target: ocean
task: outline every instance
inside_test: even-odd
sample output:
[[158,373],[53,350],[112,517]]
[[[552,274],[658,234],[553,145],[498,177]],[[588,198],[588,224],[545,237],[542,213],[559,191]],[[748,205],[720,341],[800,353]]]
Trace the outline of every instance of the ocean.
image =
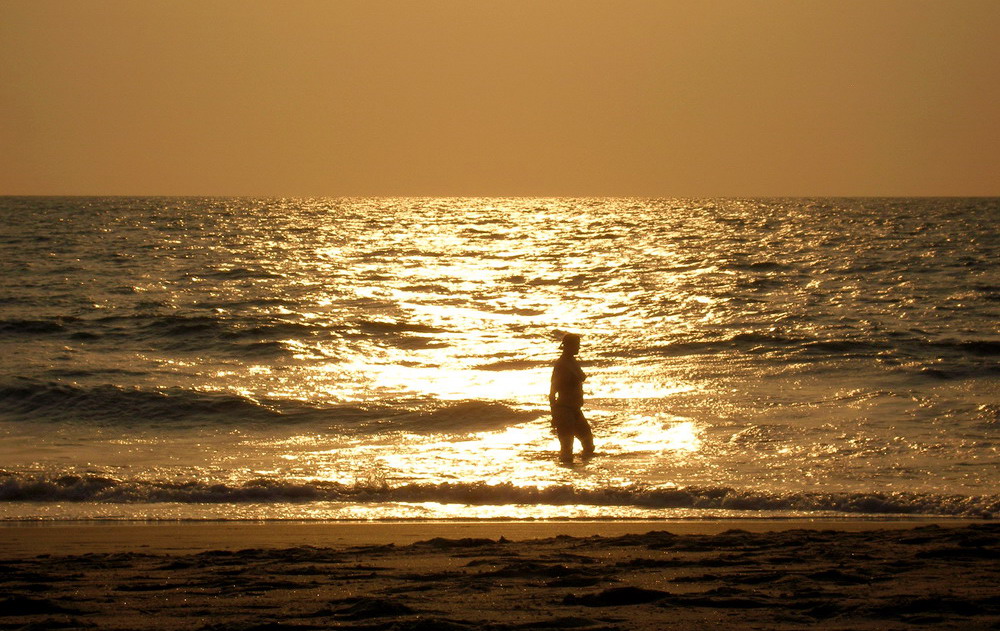
[[[0,211],[0,520],[368,520],[845,518],[983,518],[1000,514],[1000,198],[700,199],[363,198],[339,199],[3,197]],[[595,433],[597,457],[562,465],[548,419],[549,375],[564,331],[581,334],[587,416]]]

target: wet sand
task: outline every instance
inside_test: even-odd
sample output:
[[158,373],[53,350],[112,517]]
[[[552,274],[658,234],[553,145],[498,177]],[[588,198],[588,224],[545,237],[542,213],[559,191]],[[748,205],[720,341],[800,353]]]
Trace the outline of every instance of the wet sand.
[[489,523],[323,524],[315,523],[7,526],[0,529],[0,629],[100,628],[105,629],[348,629],[365,630],[484,629],[691,629],[703,627],[781,629],[1000,629],[1000,523],[916,524],[904,522],[604,522]]

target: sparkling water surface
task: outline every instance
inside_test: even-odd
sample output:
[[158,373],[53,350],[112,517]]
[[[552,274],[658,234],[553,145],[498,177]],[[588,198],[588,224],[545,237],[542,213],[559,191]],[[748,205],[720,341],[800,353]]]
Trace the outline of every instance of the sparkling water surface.
[[[0,518],[311,519],[476,518],[576,518],[905,514],[979,516],[1000,511],[998,437],[1000,422],[1000,236],[1000,199],[791,199],[775,200],[480,199],[0,198],[0,367]],[[547,417],[548,378],[563,331],[582,333],[587,415],[594,427],[599,457],[561,467]]]

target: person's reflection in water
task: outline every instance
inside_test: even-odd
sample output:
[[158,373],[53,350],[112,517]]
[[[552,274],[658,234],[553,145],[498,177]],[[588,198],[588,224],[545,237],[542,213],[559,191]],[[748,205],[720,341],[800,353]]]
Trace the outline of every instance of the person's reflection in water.
[[583,396],[583,383],[586,378],[576,359],[580,346],[580,335],[568,333],[563,336],[561,345],[562,353],[553,366],[549,398],[552,416],[552,424],[560,443],[560,460],[565,463],[573,462],[573,438],[579,439],[583,448],[582,457],[590,457],[594,452],[592,431],[582,412]]

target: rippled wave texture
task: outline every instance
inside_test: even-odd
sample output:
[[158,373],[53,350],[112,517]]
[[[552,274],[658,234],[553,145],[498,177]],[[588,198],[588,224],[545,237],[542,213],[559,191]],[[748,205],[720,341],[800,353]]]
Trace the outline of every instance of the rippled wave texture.
[[[415,489],[437,489],[425,501],[464,502],[445,488],[514,485],[508,502],[531,502],[531,489],[567,488],[599,504],[624,487],[726,489],[726,497],[815,498],[824,511],[885,492],[928,498],[966,497],[959,511],[951,500],[904,501],[907,510],[961,514],[995,510],[1000,412],[1000,270],[1000,199],[770,199],[764,200],[478,199],[0,198],[0,423],[9,478],[2,498],[9,501],[66,500],[58,479],[116,479],[90,500],[142,502],[193,481],[237,502],[259,471],[319,502],[360,468],[378,468],[396,502]],[[549,367],[562,331],[582,333],[587,406],[604,457],[572,470],[555,465],[546,420]],[[791,504],[750,501],[761,510]],[[38,494],[22,491],[38,479]]]

